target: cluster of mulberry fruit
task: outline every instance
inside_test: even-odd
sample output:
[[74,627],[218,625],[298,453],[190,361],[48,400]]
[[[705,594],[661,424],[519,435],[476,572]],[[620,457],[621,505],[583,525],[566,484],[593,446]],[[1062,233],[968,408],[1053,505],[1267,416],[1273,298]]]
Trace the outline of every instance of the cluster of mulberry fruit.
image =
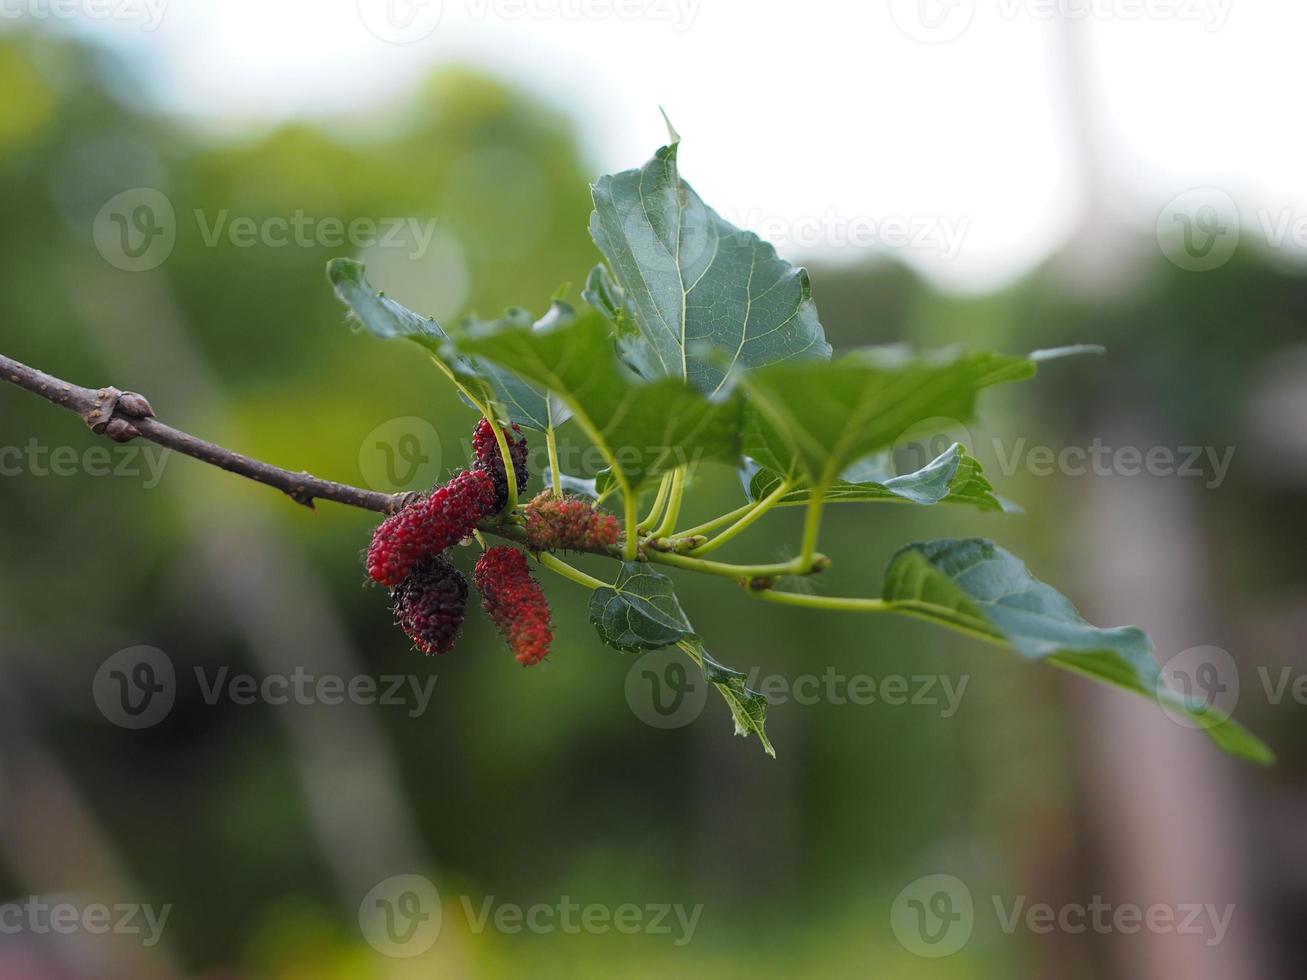
[[[391,590],[394,619],[423,654],[443,654],[453,649],[464,622],[469,589],[466,578],[445,556],[446,550],[471,536],[480,522],[503,510],[508,498],[508,476],[493,428],[484,418],[473,433],[473,466],[384,521],[375,531],[365,562],[371,579]],[[547,657],[552,639],[549,608],[543,592],[532,576],[524,553],[510,547],[490,548],[478,562],[473,576],[485,609],[522,665],[535,665]],[[524,491],[528,478],[526,439],[515,424],[505,435],[513,465],[517,492]],[[607,537],[608,529],[582,531],[578,514],[567,518],[567,508],[557,514],[533,501],[533,509],[567,533],[599,539]]]

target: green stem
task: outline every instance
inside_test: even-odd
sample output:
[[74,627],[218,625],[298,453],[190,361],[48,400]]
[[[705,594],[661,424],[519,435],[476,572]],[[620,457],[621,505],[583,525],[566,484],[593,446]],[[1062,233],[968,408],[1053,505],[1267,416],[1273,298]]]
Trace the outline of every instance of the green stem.
[[546,441],[551,473],[552,486],[554,495],[559,498],[563,497],[562,476],[560,471],[555,428],[551,424],[546,430]]
[[790,491],[792,484],[783,481],[774,491],[755,505],[732,525],[724,530],[710,541],[689,553],[693,557],[701,557],[716,550],[746,530],[770,510],[777,505],[783,496]]
[[626,537],[624,549],[625,561],[636,561],[639,555],[638,502],[637,497],[633,489],[628,486],[623,486],[623,493],[625,512],[625,521]]
[[805,567],[810,567],[815,556],[820,531],[824,498],[824,491],[813,489],[813,494],[808,503],[805,519],[804,533],[799,561]]
[[670,535],[675,529],[676,523],[679,519],[683,500],[686,477],[686,471],[683,467],[673,471],[670,494],[665,514],[657,529],[651,532],[652,537],[664,537]]
[[788,562],[776,564],[744,565],[712,561],[664,552],[650,551],[647,556],[649,561],[689,570],[736,579],[771,578],[789,575],[800,575],[809,573],[812,569],[812,564],[818,556],[814,555],[812,560],[805,562],[795,559]]
[[462,383],[450,367],[442,360],[433,353],[430,354],[431,359],[454,385],[483,416],[489,419],[492,414],[487,403],[481,399],[477,398],[467,386]]
[[514,465],[506,436],[492,410],[484,415],[491,427],[498,445],[504,466],[507,486],[507,499],[501,513],[510,514],[517,508],[517,483]]
[[750,593],[763,600],[779,604],[829,610],[857,612],[894,612],[894,605],[882,599],[838,597],[823,596],[771,590]]
[[537,561],[543,566],[572,581],[593,590],[607,586],[609,584],[580,570],[548,553],[540,553],[535,556]]
[[676,537],[689,537],[710,532],[730,523],[746,515],[757,506],[758,502],[754,501],[702,524],[677,533]]
[[654,503],[649,513],[639,524],[640,530],[647,531],[657,523],[663,511],[670,488],[672,477],[671,472],[663,475]]

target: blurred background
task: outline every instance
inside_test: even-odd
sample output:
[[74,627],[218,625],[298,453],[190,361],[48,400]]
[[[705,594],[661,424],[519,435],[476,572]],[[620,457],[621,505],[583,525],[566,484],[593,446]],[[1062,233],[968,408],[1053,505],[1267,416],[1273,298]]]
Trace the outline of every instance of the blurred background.
[[[684,135],[683,172],[711,205],[809,267],[822,320],[836,348],[890,341],[1022,351],[1080,341],[1106,344],[1108,356],[1048,366],[1035,382],[986,396],[983,423],[938,428],[966,442],[1021,515],[901,506],[834,509],[827,527],[831,592],[874,595],[887,557],[911,539],[981,534],[1012,548],[1097,624],[1146,627],[1173,681],[1192,683],[1274,745],[1280,764],[1266,771],[1230,760],[1156,707],[921,624],[760,606],[724,583],[685,584],[681,598],[715,654],[769,694],[776,761],[732,733],[726,708],[669,666],[602,647],[587,622],[583,589],[549,580],[560,641],[544,668],[522,671],[476,612],[457,653],[434,661],[410,651],[358,562],[375,517],[328,503],[312,514],[270,491],[155,448],[96,441],[78,418],[6,385],[0,406],[0,978],[794,977],[1279,979],[1300,975],[1307,913],[1307,647],[1307,343],[1307,130],[1295,124],[1306,11],[1245,0],[746,4],[721,0],[4,0],[0,19],[0,352],[78,383],[144,391],[167,422],[281,465],[385,491],[427,487],[464,463],[473,417],[419,353],[351,330],[323,275],[328,258],[359,256],[376,286],[439,320],[522,305],[540,313],[562,282],[578,287],[599,256],[587,234],[590,180],[643,162],[665,138],[659,105]],[[777,514],[730,552],[770,560],[797,537],[798,513]],[[703,520],[743,502],[734,473],[703,471],[692,517]],[[578,433],[565,430],[563,456],[579,474],[594,463]],[[119,696],[140,677],[161,693],[145,704]]]

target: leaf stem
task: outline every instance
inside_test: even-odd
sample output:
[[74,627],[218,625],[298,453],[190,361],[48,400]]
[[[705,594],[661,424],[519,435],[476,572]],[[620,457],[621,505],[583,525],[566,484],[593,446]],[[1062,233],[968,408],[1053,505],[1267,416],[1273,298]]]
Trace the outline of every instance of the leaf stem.
[[484,415],[491,427],[497,442],[505,470],[507,497],[501,514],[511,514],[516,510],[518,496],[515,469],[507,438],[492,409]]
[[678,532],[676,537],[689,537],[710,532],[730,523],[747,514],[757,506],[757,500],[743,506],[697,526]]
[[626,538],[624,548],[624,556],[627,561],[636,561],[639,555],[638,500],[635,491],[630,486],[622,486],[625,512],[625,518]]
[[639,525],[639,530],[646,531],[652,528],[659,520],[663,511],[670,488],[672,473],[665,473],[661,479],[658,492],[650,511]]
[[551,473],[552,487],[554,495],[559,498],[563,497],[562,476],[560,471],[556,437],[556,431],[553,425],[549,425],[546,431],[546,442]]
[[593,590],[607,586],[609,584],[580,570],[548,553],[540,553],[535,555],[538,563],[565,578]]
[[759,599],[779,604],[819,609],[856,612],[895,612],[894,605],[882,599],[825,596],[770,590],[752,592]]
[[689,553],[691,557],[701,557],[716,550],[746,530],[780,502],[782,497],[792,489],[792,483],[783,480],[771,494],[756,503],[734,523],[708,542]]
[[673,472],[669,499],[667,505],[667,509],[662,520],[657,529],[651,532],[652,537],[665,537],[674,531],[676,523],[679,519],[684,495],[687,472],[685,467],[680,467]]
[[805,567],[809,567],[814,560],[821,526],[822,512],[824,504],[824,489],[814,489],[812,497],[808,501],[805,518],[804,533],[801,547],[800,558],[796,560]]
[[796,559],[784,563],[772,564],[746,565],[711,561],[667,552],[649,551],[648,561],[674,567],[741,580],[757,578],[772,578],[790,575],[802,575],[810,573],[820,556],[814,554],[813,558],[806,562]]

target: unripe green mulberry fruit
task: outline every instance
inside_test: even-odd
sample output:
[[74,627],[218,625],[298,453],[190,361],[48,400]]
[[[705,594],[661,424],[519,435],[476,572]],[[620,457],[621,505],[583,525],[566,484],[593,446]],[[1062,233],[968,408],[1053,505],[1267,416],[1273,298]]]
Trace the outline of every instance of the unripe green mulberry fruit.
[[602,551],[615,546],[622,536],[622,526],[616,517],[596,508],[586,501],[578,498],[557,498],[549,491],[545,491],[532,500],[525,509],[526,531],[529,547],[534,551],[551,550]]

